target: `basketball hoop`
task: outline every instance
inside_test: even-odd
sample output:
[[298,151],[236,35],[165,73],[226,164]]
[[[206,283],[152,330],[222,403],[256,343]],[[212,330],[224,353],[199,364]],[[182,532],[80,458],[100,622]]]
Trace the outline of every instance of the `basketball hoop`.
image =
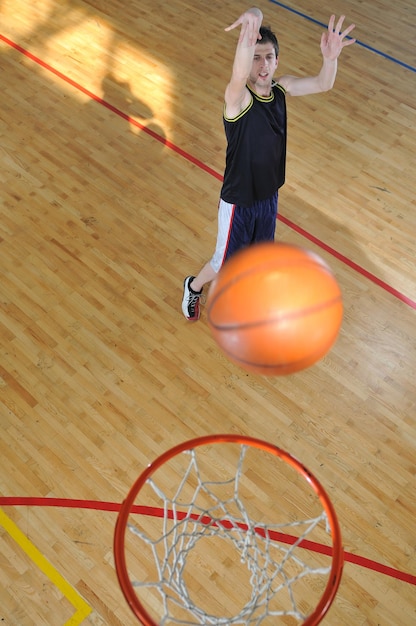
[[202,437],[187,441],[167,451],[150,464],[133,485],[121,506],[114,534],[115,565],[120,587],[134,615],[145,626],[186,624],[263,626],[276,623],[313,626],[320,623],[334,600],[342,576],[343,552],[340,528],[333,505],[319,481],[294,457],[268,442],[245,436],[225,434]]

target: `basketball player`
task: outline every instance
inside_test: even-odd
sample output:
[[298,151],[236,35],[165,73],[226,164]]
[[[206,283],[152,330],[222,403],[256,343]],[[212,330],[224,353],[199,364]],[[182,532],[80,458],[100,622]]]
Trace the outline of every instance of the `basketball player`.
[[333,87],[337,71],[337,60],[343,47],[354,43],[355,39],[346,38],[355,26],[351,25],[342,31],[344,16],[340,17],[335,27],[335,16],[330,17],[327,31],[322,34],[320,46],[323,59],[322,67],[317,75],[312,77],[298,77],[286,75],[274,81],[273,76],[278,66],[279,50],[277,38],[269,28],[262,26],[263,15],[259,8],[251,8],[240,16],[226,31],[241,27],[230,80],[225,90],[224,125],[227,142],[225,170],[218,211],[218,230],[216,247],[213,257],[204,266],[196,277],[190,276],[185,278],[182,308],[184,316],[190,321],[198,321],[200,314],[200,300],[203,286],[214,279],[226,259],[240,249],[256,242],[274,241],[278,206],[278,190],[285,182],[286,140],[286,95],[298,96],[324,92]]

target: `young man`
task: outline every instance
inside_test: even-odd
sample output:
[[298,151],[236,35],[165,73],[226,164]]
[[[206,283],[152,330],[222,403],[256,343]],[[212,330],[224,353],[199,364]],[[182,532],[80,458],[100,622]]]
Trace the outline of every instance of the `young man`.
[[184,316],[190,321],[198,321],[200,314],[200,300],[203,286],[215,278],[223,263],[236,251],[256,242],[274,241],[277,213],[278,189],[283,185],[285,178],[286,146],[286,95],[298,96],[324,92],[333,87],[337,71],[337,60],[343,47],[354,43],[355,39],[346,38],[355,26],[353,24],[341,32],[344,16],[340,17],[334,29],[335,16],[331,16],[327,31],[322,34],[320,45],[323,61],[319,74],[313,77],[282,76],[275,82],[273,77],[278,65],[279,51],[277,38],[271,30],[262,26],[263,14],[258,8],[251,8],[240,16],[226,31],[242,26],[235,54],[231,78],[225,90],[224,123],[227,145],[225,170],[218,211],[218,230],[216,248],[212,259],[204,265],[197,276],[189,276],[185,278],[182,308]]

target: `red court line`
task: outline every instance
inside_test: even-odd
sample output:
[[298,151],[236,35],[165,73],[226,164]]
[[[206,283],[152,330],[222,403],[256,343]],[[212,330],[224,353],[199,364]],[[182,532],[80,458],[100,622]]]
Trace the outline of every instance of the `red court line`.
[[279,219],[293,230],[297,232],[307,239],[315,244],[348,266],[373,282],[412,308],[416,310],[416,301],[414,301],[397,290],[382,280],[360,266],[353,261],[325,243],[290,220],[284,217],[279,215]]
[[37,64],[87,96],[100,104],[149,135],[156,140],[162,143],[175,152],[211,175],[222,181],[222,176],[217,172],[185,151],[154,131],[139,122],[107,101],[101,98],[52,66],[0,33],[0,40],[16,50]]
[[[24,55],[31,60],[89,97],[149,135],[154,139],[162,143],[167,147],[212,176],[221,181],[223,180],[223,176],[213,169],[192,155],[146,126],[140,123],[110,103],[104,100],[52,66],[5,36],[0,33],[0,40]],[[279,219],[289,227],[333,256],[357,272],[412,308],[416,310],[416,302],[396,289],[374,275],[306,231],[302,228],[280,214]]]
[[[0,496],[0,506],[28,506],[72,508],[119,512],[121,507],[121,503],[88,500],[57,498],[23,497],[13,496]],[[416,576],[349,552],[344,552],[344,557],[345,561],[390,577],[416,586]],[[157,507],[135,506],[132,509],[134,513],[156,517],[164,517],[164,509]],[[305,540],[300,545],[301,547],[323,554],[330,556],[333,550],[328,546]],[[295,542],[296,538],[282,533],[270,532],[270,538],[290,544]],[[259,529],[260,534],[264,533],[263,529]],[[223,526],[227,526],[226,519]],[[169,512],[169,516],[172,517],[172,512]],[[186,513],[182,513],[184,518]]]

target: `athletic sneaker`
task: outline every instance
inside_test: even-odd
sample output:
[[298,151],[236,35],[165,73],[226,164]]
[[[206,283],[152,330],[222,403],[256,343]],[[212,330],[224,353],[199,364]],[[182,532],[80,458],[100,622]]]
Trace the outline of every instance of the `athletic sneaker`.
[[182,304],[182,309],[183,313],[187,320],[192,321],[197,321],[200,316],[200,298],[202,294],[202,289],[198,292],[193,290],[190,286],[190,284],[195,277],[193,276],[187,276],[184,281],[184,290]]

